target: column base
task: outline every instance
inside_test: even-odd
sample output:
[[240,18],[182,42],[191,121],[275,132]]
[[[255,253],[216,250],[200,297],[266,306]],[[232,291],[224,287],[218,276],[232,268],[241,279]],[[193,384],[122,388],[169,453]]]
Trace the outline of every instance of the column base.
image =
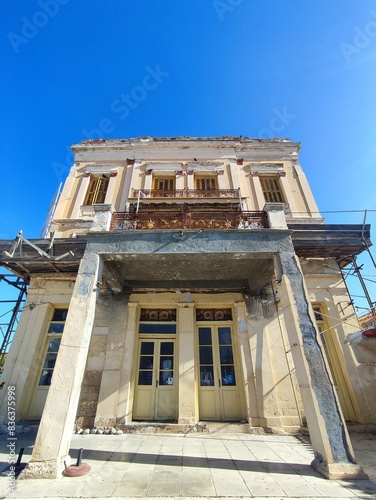
[[311,466],[325,477],[332,480],[368,480],[369,476],[365,473],[361,466],[355,464],[345,463],[341,463],[329,464],[321,463],[316,459],[314,459]]
[[198,423],[198,420],[194,417],[179,417],[178,420],[178,424],[183,425],[194,425]]
[[70,456],[66,456],[61,462],[56,460],[36,461],[30,461],[20,474],[17,479],[55,479],[61,477],[62,473],[65,468],[65,462],[68,466],[71,462]]

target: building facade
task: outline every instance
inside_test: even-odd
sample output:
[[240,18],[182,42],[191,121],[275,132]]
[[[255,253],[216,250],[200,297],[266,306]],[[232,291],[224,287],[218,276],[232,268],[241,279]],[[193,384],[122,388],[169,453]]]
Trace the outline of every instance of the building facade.
[[[17,420],[41,420],[37,441],[27,473],[32,477],[55,476],[61,472],[74,424],[84,427],[122,427],[139,422],[171,422],[192,427],[199,422],[244,422],[251,427],[278,432],[297,432],[307,423],[316,454],[316,467],[329,477],[359,475],[345,428],[345,421],[369,425],[376,424],[376,401],[371,396],[375,383],[375,366],[358,363],[346,338],[360,328],[340,271],[350,257],[364,251],[364,237],[369,244],[369,227],[325,225],[298,159],[299,145],[288,140],[260,140],[230,137],[214,138],[143,138],[123,140],[92,140],[73,146],[74,162],[58,202],[45,239],[26,240],[20,233],[14,242],[3,241],[1,264],[31,282],[19,326],[4,368],[4,381],[17,389]],[[7,402],[2,401],[1,416]]]

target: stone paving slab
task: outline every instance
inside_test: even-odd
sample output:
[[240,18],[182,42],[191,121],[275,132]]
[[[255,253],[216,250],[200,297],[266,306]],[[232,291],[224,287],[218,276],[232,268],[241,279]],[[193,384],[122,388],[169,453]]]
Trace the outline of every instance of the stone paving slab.
[[[214,499],[233,500],[251,498],[255,500],[302,498],[306,500],[369,499],[376,499],[376,436],[353,436],[353,444],[360,457],[360,462],[371,476],[370,481],[331,481],[324,478],[309,465],[314,457],[310,444],[292,436],[237,434],[141,434],[115,435],[73,435],[70,455],[74,461],[80,449],[84,448],[83,461],[91,466],[90,472],[83,477],[42,480],[16,480],[16,490],[11,491],[6,471],[8,456],[6,436],[0,435],[0,498],[59,500],[66,498],[126,499],[131,500],[146,498],[162,500],[185,500]],[[23,462],[30,460],[35,434],[17,436],[17,449],[25,447]]]

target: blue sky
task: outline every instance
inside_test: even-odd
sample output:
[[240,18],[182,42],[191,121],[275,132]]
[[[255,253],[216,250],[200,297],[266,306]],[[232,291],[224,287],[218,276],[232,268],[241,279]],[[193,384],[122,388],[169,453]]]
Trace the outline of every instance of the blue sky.
[[[376,224],[375,168],[376,160],[376,1],[312,0],[283,2],[275,0],[111,0],[107,1],[45,0],[22,2],[3,0],[3,14],[0,20],[0,52],[2,71],[0,82],[0,139],[3,179],[0,187],[2,218],[0,238],[13,239],[21,228],[28,239],[38,237],[50,202],[61,180],[65,178],[71,164],[70,145],[88,138],[125,138],[141,136],[196,136],[241,135],[251,137],[287,137],[302,143],[300,159],[320,208],[330,223],[363,223],[363,209],[368,209],[367,222]],[[376,281],[376,270],[364,255],[366,277]],[[376,300],[374,283],[369,282],[371,292]],[[129,105],[128,95],[136,96]],[[336,215],[329,211],[348,211]]]

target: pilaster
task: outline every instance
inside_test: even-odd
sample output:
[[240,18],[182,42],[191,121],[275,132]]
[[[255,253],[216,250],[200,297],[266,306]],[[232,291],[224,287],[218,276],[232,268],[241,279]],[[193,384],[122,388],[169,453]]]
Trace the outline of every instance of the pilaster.
[[244,396],[245,398],[246,416],[248,421],[251,426],[256,427],[260,426],[259,415],[257,409],[257,397],[255,383],[254,372],[249,340],[251,336],[247,322],[247,315],[246,306],[244,301],[234,302],[235,317],[237,333],[236,337],[239,349],[240,359],[240,364],[245,392]]
[[132,375],[134,366],[134,362],[136,350],[137,331],[138,311],[138,302],[129,302],[127,308],[127,315],[125,332],[123,356],[121,365],[120,384],[117,412],[117,423],[124,424],[130,423],[132,420],[133,402],[133,396]]
[[104,368],[102,374],[97,409],[95,419],[95,426],[114,426],[117,422],[117,409],[119,397],[122,362],[124,354],[125,333],[125,329],[127,313],[127,302],[128,296],[121,294],[111,296],[110,310],[108,327],[109,331],[106,344]]
[[179,328],[178,337],[179,341],[178,348],[178,355],[177,359],[179,363],[179,396],[178,423],[183,424],[195,424],[198,420],[198,412],[197,397],[195,385],[195,352],[194,348],[195,342],[195,332],[194,303],[182,303],[178,305],[178,322]]
[[80,209],[84,202],[85,196],[87,192],[89,186],[90,180],[90,174],[88,173],[84,173],[86,174],[82,175],[80,184],[79,184],[77,196],[71,213],[70,218],[75,219],[79,217],[80,213]]

